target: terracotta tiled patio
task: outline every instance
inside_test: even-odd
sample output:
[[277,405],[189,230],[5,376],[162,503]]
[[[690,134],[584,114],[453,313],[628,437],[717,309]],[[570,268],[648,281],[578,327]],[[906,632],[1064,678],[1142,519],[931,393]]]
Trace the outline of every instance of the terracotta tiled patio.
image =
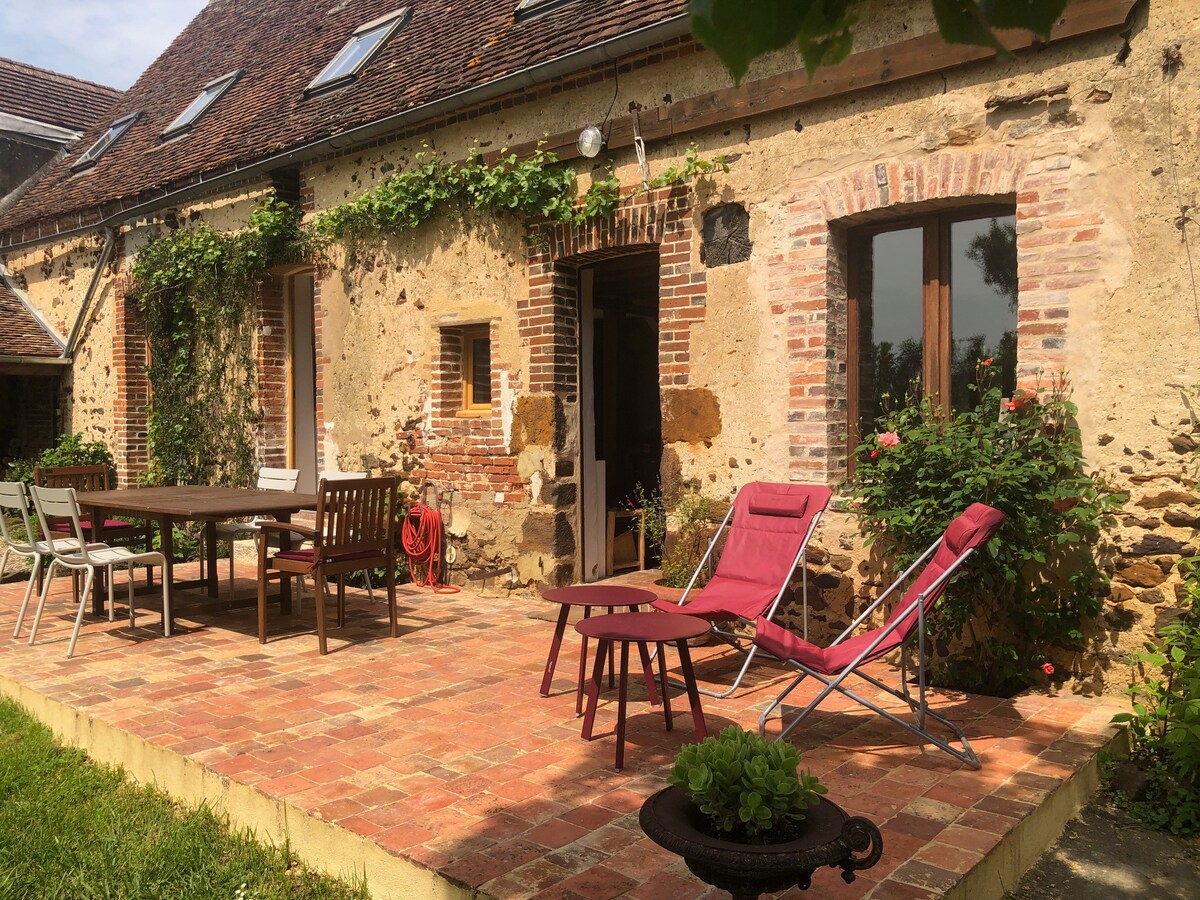
[[[64,658],[71,610],[66,579],[58,580],[37,647],[9,638],[23,584],[0,585],[0,684],[22,686],[287,803],[291,810],[327,821],[436,872],[448,882],[497,897],[682,898],[716,895],[690,875],[681,861],[644,838],[636,821],[643,798],[661,788],[676,750],[692,738],[689,715],[677,715],[673,733],[645,703],[645,687],[632,678],[626,770],[613,772],[615,699],[599,710],[596,741],[581,743],[573,696],[577,643],[569,631],[550,698],[537,695],[555,610],[537,598],[437,594],[408,585],[400,589],[400,639],[387,639],[386,607],[354,591],[346,629],[331,632],[331,654],[320,658],[311,629],[312,601],[290,621],[272,615],[272,639],[259,646],[251,610],[182,614],[178,635],[163,640],[156,613],[144,612],[132,633],[125,623],[87,619],[75,660]],[[882,862],[847,887],[833,870],[817,872],[810,895],[824,897],[927,897],[955,888],[1010,833],[1110,740],[1113,702],[1041,693],[1007,700],[943,693],[937,705],[965,727],[983,761],[983,771],[973,773],[937,750],[925,750],[887,722],[833,698],[794,739],[837,803],[880,824],[885,844]],[[733,700],[703,700],[711,733],[731,722],[753,728],[760,708],[788,676],[778,665],[764,664]],[[706,647],[694,650],[701,683],[724,675],[735,660],[728,650]]]

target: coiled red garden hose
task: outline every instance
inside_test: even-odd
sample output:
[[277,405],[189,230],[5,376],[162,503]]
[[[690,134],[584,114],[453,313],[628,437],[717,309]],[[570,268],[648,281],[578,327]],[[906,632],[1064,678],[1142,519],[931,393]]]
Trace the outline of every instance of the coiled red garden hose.
[[[440,512],[419,501],[411,506],[404,520],[401,536],[403,549],[408,558],[410,571],[414,577],[414,583],[422,583],[440,593],[458,593],[459,587],[451,585],[438,585],[442,555],[442,522]],[[424,580],[419,577],[420,569],[424,569]]]

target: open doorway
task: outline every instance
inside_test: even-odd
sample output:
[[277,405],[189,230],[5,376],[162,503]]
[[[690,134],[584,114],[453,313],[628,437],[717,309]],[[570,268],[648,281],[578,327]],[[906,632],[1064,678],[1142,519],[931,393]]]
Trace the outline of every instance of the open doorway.
[[317,447],[315,369],[315,338],[313,296],[313,274],[301,273],[290,278],[288,318],[289,326],[289,348],[290,414],[289,455],[291,467],[299,469],[298,492],[315,493],[317,485]]
[[581,323],[581,414],[583,561],[584,580],[591,581],[612,574],[613,553],[609,511],[623,509],[640,484],[648,495],[657,487],[662,455],[662,443],[659,377],[659,258],[656,250],[609,259],[582,270],[580,279]]

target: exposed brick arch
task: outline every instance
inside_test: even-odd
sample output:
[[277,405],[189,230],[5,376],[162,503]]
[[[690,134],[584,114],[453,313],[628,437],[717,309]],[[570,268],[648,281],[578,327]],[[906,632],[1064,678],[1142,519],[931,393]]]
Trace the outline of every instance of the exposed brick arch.
[[530,349],[528,387],[531,392],[564,391],[573,395],[578,388],[577,347],[578,269],[590,263],[643,250],[659,251],[660,383],[665,386],[687,385],[690,371],[690,336],[692,323],[704,317],[707,293],[705,272],[692,270],[693,210],[689,191],[679,188],[662,188],[626,200],[610,220],[574,227],[558,224],[539,225],[533,229],[528,260],[529,298],[519,303],[521,341]]
[[1065,367],[1071,292],[1094,284],[1099,264],[1102,216],[1083,193],[1069,190],[1073,161],[1058,140],[1048,139],[1023,148],[951,148],[913,158],[866,163],[823,179],[798,179],[792,187],[786,213],[790,226],[770,267],[771,312],[787,317],[789,377],[789,469],[793,480],[839,481],[845,476],[847,419],[845,231],[858,224],[948,206],[1011,200],[1016,208],[1019,287],[1018,330],[1019,377],[1028,380],[1041,371],[1058,371]]
[[580,451],[578,429],[573,426],[579,416],[579,268],[600,260],[655,249],[659,254],[659,382],[664,388],[688,385],[692,324],[704,317],[707,292],[705,272],[692,269],[693,211],[690,192],[681,188],[664,188],[626,199],[611,219],[579,228],[545,223],[532,228],[528,258],[529,296],[518,302],[520,338],[528,354],[526,389],[531,394],[550,394],[555,412],[552,440],[554,486],[542,494],[554,497],[556,531],[552,551],[559,561],[548,581],[565,584],[574,579],[581,559]]

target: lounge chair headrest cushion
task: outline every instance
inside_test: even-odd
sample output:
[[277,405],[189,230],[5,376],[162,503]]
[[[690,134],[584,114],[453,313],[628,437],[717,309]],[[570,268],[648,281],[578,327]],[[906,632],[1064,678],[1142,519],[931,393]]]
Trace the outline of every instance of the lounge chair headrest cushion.
[[991,538],[1006,516],[1000,511],[980,503],[975,503],[970,506],[947,527],[944,537],[944,544],[956,558],[967,550],[977,547]]
[[804,516],[808,503],[808,496],[792,494],[776,494],[761,492],[753,496],[749,504],[749,513],[756,515],[794,517],[798,518]]

